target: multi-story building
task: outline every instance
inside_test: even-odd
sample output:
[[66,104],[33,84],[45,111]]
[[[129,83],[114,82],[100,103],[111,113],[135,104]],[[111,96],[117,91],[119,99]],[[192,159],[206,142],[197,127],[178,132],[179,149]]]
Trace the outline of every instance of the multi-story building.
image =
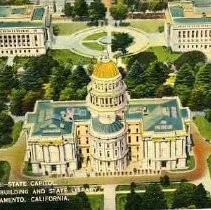
[[198,50],[202,51],[206,53],[210,52],[211,46],[211,2],[208,0],[196,0],[192,1],[188,1],[168,2],[168,9],[166,12],[166,17],[165,34],[168,46],[170,46],[173,51],[180,51],[182,52],[194,50]]
[[126,175],[143,172],[159,173],[162,170],[185,169],[187,154],[190,150],[191,143],[190,138],[190,118],[189,109],[181,106],[180,101],[178,97],[157,98],[149,99],[130,99],[129,95],[126,90],[126,86],[121,76],[115,63],[104,56],[100,62],[96,65],[91,77],[91,81],[87,87],[88,93],[86,101],[71,101],[67,102],[41,101],[37,101],[34,112],[27,113],[23,131],[26,137],[27,147],[26,161],[31,162],[33,174],[48,175],[55,174],[65,176],[81,176],[87,174],[91,176],[100,175],[113,175],[122,174]]
[[51,23],[50,18],[48,13],[48,9],[40,6],[27,5],[25,6],[0,6],[0,56],[35,56],[45,54],[47,48],[50,43],[51,39]]

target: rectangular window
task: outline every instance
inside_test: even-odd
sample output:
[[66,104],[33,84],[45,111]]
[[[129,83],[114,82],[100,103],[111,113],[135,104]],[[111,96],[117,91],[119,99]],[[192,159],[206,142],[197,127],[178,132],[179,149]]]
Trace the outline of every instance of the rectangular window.
[[51,165],[51,171],[56,171],[56,165]]

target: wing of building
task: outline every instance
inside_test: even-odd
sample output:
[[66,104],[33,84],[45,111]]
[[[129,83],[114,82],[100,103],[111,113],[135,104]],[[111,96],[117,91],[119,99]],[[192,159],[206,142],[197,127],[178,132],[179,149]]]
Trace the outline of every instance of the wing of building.
[[115,63],[104,56],[101,61],[97,63],[93,72],[90,83],[87,88],[88,90],[86,101],[70,101],[66,102],[46,101],[37,101],[34,112],[27,113],[24,125],[24,130],[27,141],[27,149],[26,160],[32,164],[32,169],[33,173],[43,175],[81,176],[112,175],[124,175],[146,173],[159,173],[163,170],[182,169],[186,169],[186,163],[187,155],[190,150],[191,143],[190,138],[190,116],[189,109],[181,106],[180,101],[178,97],[143,99],[130,99],[129,95],[126,90],[126,86],[121,76]]
[[166,18],[165,33],[168,47],[169,45],[173,51],[180,51],[182,52],[194,50],[199,50],[209,54],[211,47],[211,0],[195,0],[193,1],[188,1],[168,2],[168,9],[166,13]]
[[23,6],[0,6],[0,57],[5,56],[35,56],[45,54],[46,50],[50,43],[52,37],[51,28],[51,22],[49,14],[48,9],[40,6],[27,5]]

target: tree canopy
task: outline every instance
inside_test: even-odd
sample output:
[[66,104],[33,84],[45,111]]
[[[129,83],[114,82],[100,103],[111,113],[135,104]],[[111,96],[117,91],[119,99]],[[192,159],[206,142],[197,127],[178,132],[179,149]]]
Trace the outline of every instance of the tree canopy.
[[88,12],[89,12],[89,18],[93,21],[100,20],[104,19],[106,14],[106,10],[107,10],[105,6],[101,1],[102,0],[94,0],[94,1],[90,3],[92,4],[90,4]]
[[113,36],[112,43],[111,47],[113,52],[118,51],[118,50],[122,52],[124,54],[126,54],[126,50],[130,45],[133,41],[133,37],[132,37],[127,33],[115,33]]
[[124,20],[127,16],[128,10],[128,6],[126,4],[118,3],[117,5],[113,5],[110,9],[111,16],[116,20],[120,20],[120,21]]

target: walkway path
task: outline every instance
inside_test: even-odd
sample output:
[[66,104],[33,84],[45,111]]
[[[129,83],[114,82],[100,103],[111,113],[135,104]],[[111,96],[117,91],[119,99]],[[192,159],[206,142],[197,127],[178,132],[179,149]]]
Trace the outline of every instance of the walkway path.
[[109,31],[114,32],[121,32],[128,33],[132,36],[134,37],[134,43],[129,47],[128,48],[129,53],[137,53],[146,49],[150,46],[149,40],[144,32],[142,33],[141,31],[126,27],[120,27],[108,26],[106,27],[93,27],[77,32],[74,34],[67,36],[56,36],[53,44],[52,45],[52,49],[68,49],[76,53],[84,56],[93,57],[97,57],[101,56],[102,52],[97,50],[91,49],[83,45],[82,41],[88,36],[93,34],[96,33],[109,30]]
[[116,197],[116,193],[115,191],[116,185],[104,185],[104,210],[115,210],[116,208],[116,203],[115,199]]
[[22,180],[23,178],[22,172],[24,165],[24,159],[26,151],[26,141],[24,137],[21,132],[21,135],[18,141],[12,146],[8,148],[2,149],[0,149],[0,160],[7,161],[8,161],[11,167],[10,176],[9,180],[12,181]]

